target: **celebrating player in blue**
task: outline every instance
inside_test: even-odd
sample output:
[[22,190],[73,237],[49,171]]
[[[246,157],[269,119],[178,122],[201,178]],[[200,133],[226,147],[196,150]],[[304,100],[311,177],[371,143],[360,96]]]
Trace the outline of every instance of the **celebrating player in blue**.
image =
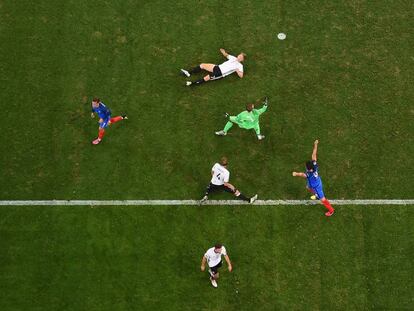
[[105,128],[109,126],[110,124],[115,123],[122,120],[127,119],[126,115],[119,116],[111,118],[111,112],[109,108],[107,108],[105,104],[101,102],[99,98],[94,98],[92,101],[92,110],[91,117],[93,118],[95,117],[94,113],[96,113],[99,117],[99,128],[98,137],[94,140],[91,142],[95,145],[99,144],[101,141],[103,137],[105,132]]
[[317,155],[317,149],[319,141],[315,139],[312,155],[312,160],[306,162],[306,173],[298,172],[293,172],[292,175],[302,177],[307,179],[307,190],[313,193],[311,197],[312,200],[319,199],[329,211],[324,214],[329,217],[333,215],[334,210],[330,203],[326,198],[324,194],[323,189],[322,181],[320,177],[318,172]]

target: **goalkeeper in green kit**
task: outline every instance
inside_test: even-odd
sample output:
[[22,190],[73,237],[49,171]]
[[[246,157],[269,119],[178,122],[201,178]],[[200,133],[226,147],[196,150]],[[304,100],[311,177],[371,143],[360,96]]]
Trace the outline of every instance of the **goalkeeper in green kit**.
[[230,116],[226,112],[226,119],[228,116],[229,120],[222,131],[215,132],[216,135],[221,136],[225,136],[229,130],[233,125],[233,124],[237,124],[240,128],[249,129],[254,129],[256,133],[258,140],[262,140],[265,136],[260,134],[260,130],[259,119],[260,115],[266,111],[268,106],[268,98],[266,97],[263,103],[263,107],[259,109],[254,109],[254,104],[251,103],[246,105],[246,111],[241,112],[236,116]]

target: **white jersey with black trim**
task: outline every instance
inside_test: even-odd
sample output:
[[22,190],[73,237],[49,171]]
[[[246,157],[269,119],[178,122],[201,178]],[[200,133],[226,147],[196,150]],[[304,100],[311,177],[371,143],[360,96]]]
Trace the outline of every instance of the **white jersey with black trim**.
[[212,176],[211,183],[215,185],[222,185],[229,182],[229,178],[230,174],[228,170],[223,166],[218,163],[216,163],[212,168]]
[[214,252],[215,248],[213,247],[207,250],[207,251],[204,256],[207,260],[209,267],[213,267],[220,263],[221,261],[221,256],[226,256],[227,254],[226,250],[224,246],[222,246],[221,249],[222,250],[218,253]]
[[223,76],[227,76],[227,75],[231,74],[237,70],[241,72],[243,72],[243,65],[239,62],[237,58],[231,55],[228,55],[227,58],[228,60],[220,65],[219,66]]

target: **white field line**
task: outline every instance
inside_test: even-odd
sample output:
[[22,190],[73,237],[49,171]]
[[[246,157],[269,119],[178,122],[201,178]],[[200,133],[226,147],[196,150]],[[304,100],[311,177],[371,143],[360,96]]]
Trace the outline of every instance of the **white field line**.
[[[198,200],[0,200],[0,206],[130,206],[169,205],[167,206],[177,205],[181,206],[200,205]],[[414,199],[357,199],[355,200],[329,200],[334,205],[414,205]],[[319,201],[305,200],[258,200],[252,205],[265,205],[269,206],[286,205],[311,205],[320,204]],[[250,203],[238,200],[209,200],[201,204],[204,205],[247,205]]]

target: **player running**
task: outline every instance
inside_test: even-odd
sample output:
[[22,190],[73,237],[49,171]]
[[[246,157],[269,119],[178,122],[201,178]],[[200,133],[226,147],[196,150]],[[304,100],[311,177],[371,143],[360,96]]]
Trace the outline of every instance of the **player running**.
[[265,138],[265,136],[260,134],[260,130],[259,119],[260,115],[266,111],[268,107],[268,98],[266,97],[263,103],[263,107],[259,109],[254,109],[254,104],[251,103],[246,105],[246,111],[242,112],[236,116],[230,116],[226,112],[226,119],[228,116],[229,120],[225,126],[223,130],[215,132],[216,135],[222,136],[226,136],[228,131],[232,128],[233,124],[237,124],[240,128],[249,129],[254,129],[256,133],[258,140],[261,140]]
[[112,124],[125,119],[128,119],[126,115],[119,116],[111,118],[111,109],[107,108],[105,104],[101,102],[99,98],[94,98],[92,101],[92,108],[91,117],[94,118],[95,116],[95,112],[99,117],[99,126],[98,137],[94,140],[91,142],[95,145],[99,144],[101,141],[105,133],[105,128]]
[[208,195],[212,192],[220,190],[232,193],[238,198],[247,202],[252,203],[256,200],[258,196],[257,194],[250,198],[249,198],[244,195],[231,184],[229,183],[229,179],[230,173],[227,169],[228,161],[226,157],[222,157],[219,163],[213,165],[211,173],[212,177],[211,181],[206,190],[205,195],[201,200],[200,203],[202,203],[208,200]]
[[187,86],[191,86],[199,85],[205,82],[212,80],[216,80],[224,77],[236,72],[239,77],[243,79],[244,72],[242,63],[246,57],[246,53],[241,53],[236,57],[229,54],[223,49],[220,49],[220,51],[224,57],[226,57],[228,60],[220,65],[213,64],[209,63],[203,63],[193,68],[188,71],[183,69],[180,70],[186,77],[190,77],[192,74],[199,73],[204,70],[210,73],[202,78],[193,82],[189,81],[185,82]]
[[206,261],[210,269],[208,271],[210,275],[210,280],[213,287],[218,287],[217,280],[219,278],[219,274],[218,270],[222,265],[222,260],[221,258],[223,255],[227,263],[228,269],[231,273],[232,269],[232,265],[229,257],[227,254],[226,248],[221,244],[216,244],[215,246],[207,250],[202,259],[201,266],[201,271],[205,271]]
[[314,200],[319,199],[328,210],[329,211],[324,214],[329,217],[333,215],[334,210],[329,201],[325,197],[322,185],[322,181],[318,173],[317,154],[317,149],[319,141],[315,139],[312,155],[312,160],[306,162],[306,173],[298,172],[293,172],[292,175],[302,177],[307,179],[307,188],[312,194],[311,199]]

